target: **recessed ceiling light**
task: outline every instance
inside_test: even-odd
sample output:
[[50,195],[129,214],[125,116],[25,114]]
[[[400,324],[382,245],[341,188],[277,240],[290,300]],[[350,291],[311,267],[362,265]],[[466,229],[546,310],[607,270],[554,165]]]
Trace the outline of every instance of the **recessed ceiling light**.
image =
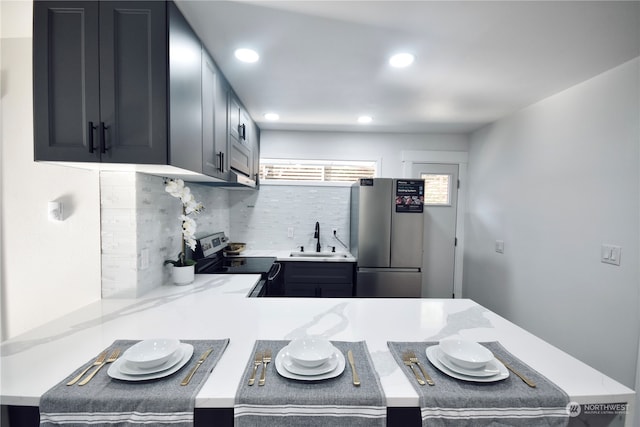
[[259,56],[257,52],[251,49],[244,48],[240,48],[235,51],[235,56],[238,60],[249,63],[257,62],[259,58]]
[[265,119],[269,121],[275,121],[279,120],[279,115],[276,113],[265,113],[264,116]]
[[368,116],[362,116],[358,117],[358,123],[363,124],[367,124],[372,122],[372,117]]
[[414,54],[406,53],[399,53],[392,56],[389,60],[389,64],[394,67],[398,68],[402,68],[407,67],[413,63],[415,58]]

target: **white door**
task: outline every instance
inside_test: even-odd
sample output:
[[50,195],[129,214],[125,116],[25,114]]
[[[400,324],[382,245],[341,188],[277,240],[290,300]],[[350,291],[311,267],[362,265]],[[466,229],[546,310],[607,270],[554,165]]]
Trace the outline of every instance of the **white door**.
[[437,298],[451,298],[454,294],[454,282],[458,183],[458,164],[422,163],[413,163],[412,177],[425,179],[424,234],[424,245],[422,275],[422,297]]

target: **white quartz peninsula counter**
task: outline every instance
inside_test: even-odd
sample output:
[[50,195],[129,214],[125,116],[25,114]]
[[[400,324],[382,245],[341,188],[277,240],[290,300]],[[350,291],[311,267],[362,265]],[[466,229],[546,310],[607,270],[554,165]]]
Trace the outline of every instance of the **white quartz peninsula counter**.
[[[416,407],[418,397],[405,375],[394,361],[387,347],[387,341],[436,341],[448,336],[455,335],[479,341],[499,341],[506,349],[559,386],[577,403],[629,403],[631,411],[635,395],[633,391],[468,299],[341,299],[319,298],[246,298],[259,279],[258,275],[198,275],[194,284],[181,287],[164,286],[139,299],[102,300],[1,344],[1,404],[15,406],[37,406],[41,395],[115,340],[156,338],[201,339],[230,338],[229,346],[197,397],[196,408],[232,408],[237,387],[256,340],[291,339],[309,334],[320,335],[339,341],[366,341],[390,407]],[[626,425],[631,426],[632,417],[627,414]]]

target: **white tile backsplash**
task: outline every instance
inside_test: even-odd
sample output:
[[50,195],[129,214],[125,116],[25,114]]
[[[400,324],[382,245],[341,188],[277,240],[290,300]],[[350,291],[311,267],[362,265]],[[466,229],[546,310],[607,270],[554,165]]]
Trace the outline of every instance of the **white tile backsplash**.
[[[101,171],[100,176],[101,206],[102,298],[136,298],[154,288],[170,282],[171,266],[164,266],[165,259],[176,259],[181,249],[180,219],[181,207],[180,201],[165,192],[163,178],[139,173]],[[234,241],[247,243],[248,249],[293,250],[301,245],[310,251],[315,250],[314,227],[317,220],[320,224],[322,250],[341,249],[341,244],[332,236],[332,228],[338,228],[338,237],[349,245],[349,187],[278,186],[262,185],[259,191],[237,191],[187,182],[197,201],[204,204],[205,210],[194,217],[197,223],[197,236],[223,231]],[[148,266],[142,269],[141,252],[145,248],[148,252]],[[293,228],[293,237],[288,237],[288,228]]]
[[[181,202],[164,191],[164,178],[132,172],[114,172],[102,171],[100,179],[101,188],[102,284],[102,298],[128,298],[140,296],[154,288],[170,282],[171,266],[165,266],[164,261],[168,259],[176,259],[181,250],[181,224],[179,218],[181,211]],[[195,216],[199,232],[225,231],[229,233],[229,206],[227,190],[195,184],[187,183],[196,197],[205,207],[203,212]],[[149,263],[143,270],[141,262],[141,252],[144,248],[148,251]]]
[[[336,246],[336,250],[340,250],[341,244],[332,236],[332,228],[338,228],[338,237],[349,246],[349,219],[350,187],[329,187],[262,185],[259,191],[251,192],[230,192],[230,218],[231,232],[230,237],[233,241],[246,242],[249,249],[260,249],[293,250],[297,247],[304,246],[306,250],[315,250],[315,239],[313,239],[316,220],[320,225],[322,250],[328,250],[332,246]],[[288,237],[288,228],[293,228],[293,238]]]

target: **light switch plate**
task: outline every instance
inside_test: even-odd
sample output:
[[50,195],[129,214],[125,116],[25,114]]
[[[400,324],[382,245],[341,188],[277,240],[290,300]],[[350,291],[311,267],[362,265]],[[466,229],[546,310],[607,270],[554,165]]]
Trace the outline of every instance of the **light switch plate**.
[[621,247],[619,246],[607,244],[603,244],[601,247],[601,262],[618,266],[620,265],[621,251]]

